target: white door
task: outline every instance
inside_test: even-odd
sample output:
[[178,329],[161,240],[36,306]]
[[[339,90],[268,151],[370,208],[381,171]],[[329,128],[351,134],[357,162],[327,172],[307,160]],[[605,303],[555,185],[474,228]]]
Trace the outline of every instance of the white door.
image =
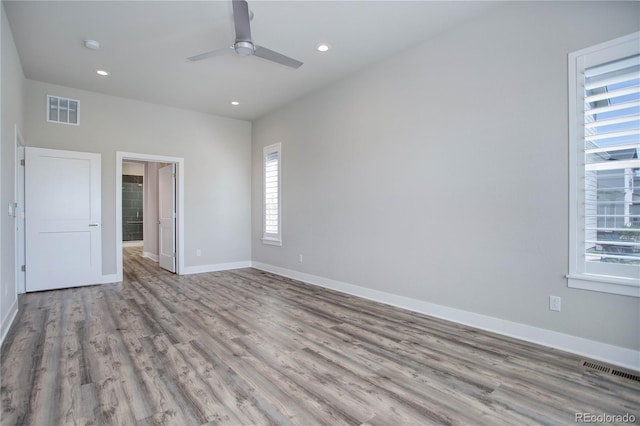
[[25,151],[26,269],[26,292],[32,292],[100,283],[102,279],[101,206],[101,154],[46,149],[27,147]]
[[176,216],[175,171],[175,163],[158,169],[158,194],[159,204],[158,215],[159,231],[158,235],[159,245],[159,263],[162,268],[175,273],[176,269],[176,252],[175,248],[176,240]]

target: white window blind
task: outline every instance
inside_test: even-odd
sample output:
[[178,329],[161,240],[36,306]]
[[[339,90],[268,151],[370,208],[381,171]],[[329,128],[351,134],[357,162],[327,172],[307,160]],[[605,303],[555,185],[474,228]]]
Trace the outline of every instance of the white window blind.
[[279,234],[279,226],[278,222],[279,216],[278,200],[279,196],[278,183],[278,173],[279,161],[277,152],[273,152],[269,154],[268,153],[265,164],[265,233],[275,235]]
[[625,285],[630,287],[616,292],[631,295],[640,295],[640,76],[640,44],[637,38],[629,43],[612,43],[610,48],[599,48],[574,55],[576,92],[576,118],[578,130],[574,133],[578,149],[576,178],[580,182],[573,182],[578,191],[576,213],[574,220],[574,261],[570,277],[581,274],[590,279],[596,278],[619,286]]
[[264,151],[264,223],[263,242],[273,244],[281,244],[281,214],[280,179],[281,147],[280,143],[266,147]]

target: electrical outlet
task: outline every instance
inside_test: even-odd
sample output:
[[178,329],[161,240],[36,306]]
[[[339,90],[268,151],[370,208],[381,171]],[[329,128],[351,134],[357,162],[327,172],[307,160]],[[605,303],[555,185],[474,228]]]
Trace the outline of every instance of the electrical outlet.
[[301,254],[299,254],[299,258],[298,259],[299,263],[302,263],[303,261],[303,255]]
[[549,309],[552,311],[556,311],[560,312],[561,310],[561,298],[557,296],[550,296],[549,299]]
[[197,249],[196,252],[196,256],[199,257],[201,256],[201,249]]

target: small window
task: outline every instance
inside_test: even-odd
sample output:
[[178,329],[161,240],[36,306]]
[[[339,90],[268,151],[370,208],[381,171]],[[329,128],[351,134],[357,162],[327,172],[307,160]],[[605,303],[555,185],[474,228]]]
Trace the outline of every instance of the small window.
[[278,143],[264,148],[264,174],[263,178],[264,198],[263,223],[263,241],[265,244],[282,245],[281,228],[281,146],[282,144]]
[[71,99],[48,95],[47,98],[47,121],[52,122],[74,125],[79,125],[79,101],[77,100]]
[[640,297],[640,32],[632,35],[570,54],[569,59],[570,96],[571,214],[570,268],[569,286],[606,292]]

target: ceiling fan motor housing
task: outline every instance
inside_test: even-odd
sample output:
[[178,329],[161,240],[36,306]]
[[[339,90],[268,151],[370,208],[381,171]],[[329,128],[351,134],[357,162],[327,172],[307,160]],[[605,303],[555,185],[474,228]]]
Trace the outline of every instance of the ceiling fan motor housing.
[[261,46],[257,46],[252,42],[250,23],[252,14],[249,12],[246,0],[232,0],[235,34],[236,36],[233,45],[226,48],[218,49],[188,58],[190,61],[196,61],[230,52],[232,48],[239,56],[256,56],[260,58],[296,69],[300,67],[303,63],[280,53]]
[[249,41],[237,41],[234,45],[235,52],[242,56],[248,56],[253,55],[255,51],[255,47],[253,43]]

